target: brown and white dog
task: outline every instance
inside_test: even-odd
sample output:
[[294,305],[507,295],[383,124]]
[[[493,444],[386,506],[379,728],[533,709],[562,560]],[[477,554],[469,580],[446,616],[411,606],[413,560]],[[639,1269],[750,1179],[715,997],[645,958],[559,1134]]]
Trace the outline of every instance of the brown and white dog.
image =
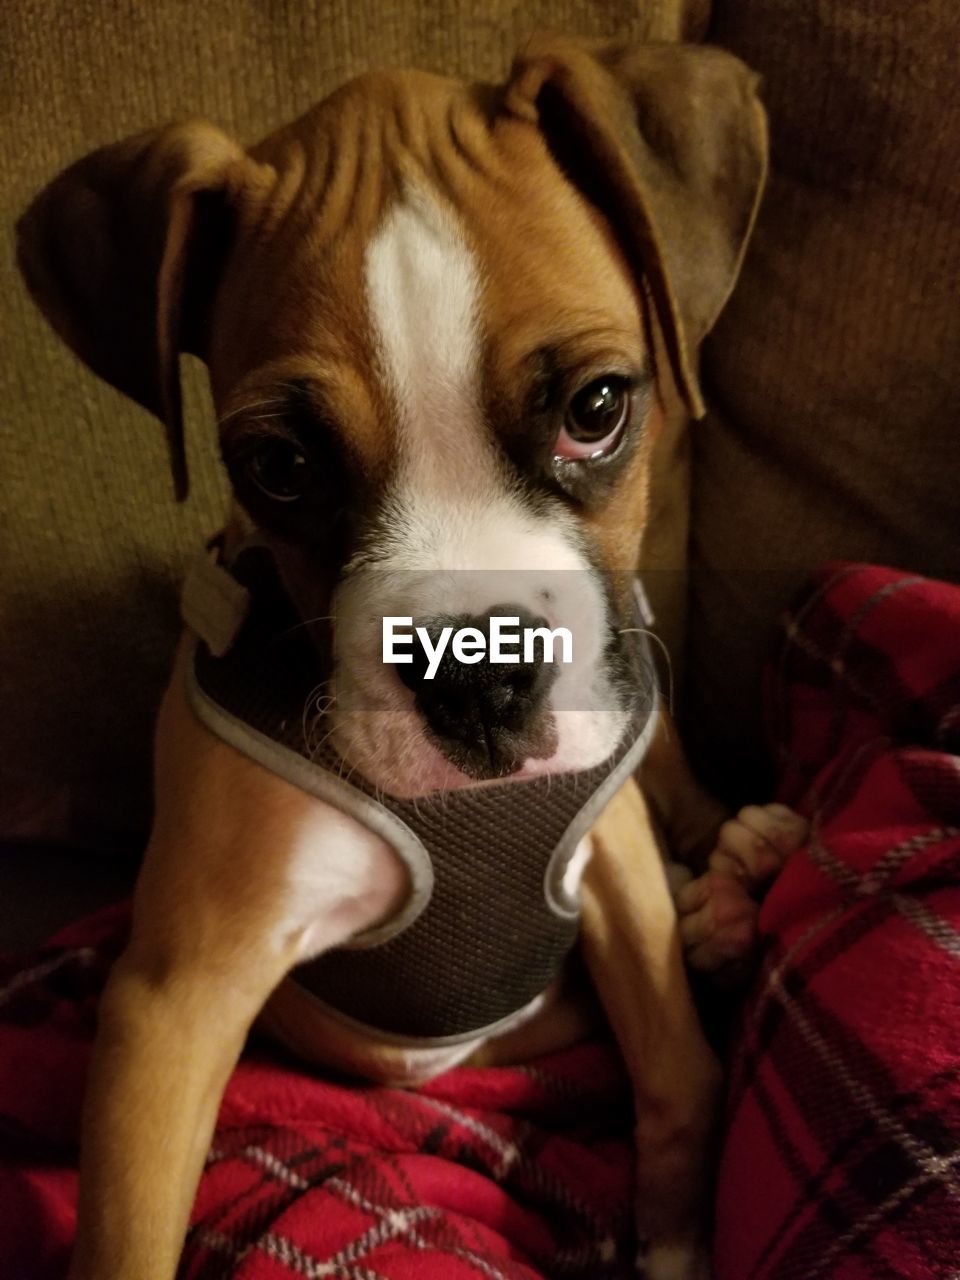
[[[255,528],[272,547],[301,616],[335,615],[332,727],[340,753],[375,785],[400,795],[593,766],[614,749],[626,720],[616,674],[625,603],[611,583],[636,567],[647,512],[647,474],[667,376],[699,415],[694,356],[734,284],[762,187],[767,139],[751,73],[713,48],[595,44],[543,37],[520,53],[505,86],[470,85],[417,72],[362,76],[250,150],[203,120],[174,124],[103,149],[73,165],[37,198],[20,223],[20,262],[30,288],[54,327],[91,368],[165,421],[178,494],[187,489],[177,364],[180,351],[199,353],[209,366],[223,455],[237,498],[235,537]],[[222,1091],[251,1025],[270,999],[266,1021],[310,1057],[388,1079],[419,1079],[453,1060],[376,1044],[303,1011],[284,977],[295,964],[392,915],[406,898],[406,873],[390,847],[356,822],[249,761],[198,724],[183,700],[182,651],[157,726],[155,822],[135,898],[132,936],[104,994],[85,1119],[75,1280],[168,1280],[174,1273]],[[697,789],[663,718],[645,763],[645,794],[626,786],[595,829],[581,887],[583,953],[634,1082],[637,1106],[638,1216],[653,1280],[703,1275],[702,1220],[718,1068],[703,1039],[684,975],[681,935],[694,962],[707,969],[748,948],[754,916],[747,890],[772,873],[799,838],[799,825],[781,808],[749,809],[731,821]],[[570,569],[585,581],[592,642],[571,670],[545,686],[528,718],[500,719],[495,698],[465,716],[428,708],[378,659],[380,638],[367,627],[370,593],[386,593],[375,613],[486,615],[497,601],[476,583],[520,566],[537,594],[537,574]],[[582,1009],[554,991],[523,1024],[472,1050],[477,1061],[516,1060],[573,1041],[586,1027]],[[651,810],[674,856],[714,867],[682,890],[679,928],[660,859]],[[584,691],[576,712],[562,708],[563,681]]]

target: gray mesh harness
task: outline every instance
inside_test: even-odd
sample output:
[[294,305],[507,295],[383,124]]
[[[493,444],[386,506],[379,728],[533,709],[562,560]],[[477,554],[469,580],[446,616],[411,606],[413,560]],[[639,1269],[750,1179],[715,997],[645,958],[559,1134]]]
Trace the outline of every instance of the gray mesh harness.
[[360,1029],[419,1047],[452,1044],[490,1034],[541,994],[553,982],[577,936],[579,903],[564,892],[563,879],[573,853],[609,799],[639,763],[652,730],[654,689],[645,636],[636,635],[634,712],[622,741],[606,761],[587,771],[497,783],[402,800],[377,792],[328,746],[313,754],[304,731],[303,710],[323,675],[320,657],[281,585],[269,550],[260,546],[242,552],[228,570],[207,559],[190,574],[184,592],[184,617],[198,634],[188,675],[188,699],[197,716],[218,736],[280,776],[353,816],[390,843],[409,870],[412,892],[392,920],[303,965],[291,974],[329,1011]]

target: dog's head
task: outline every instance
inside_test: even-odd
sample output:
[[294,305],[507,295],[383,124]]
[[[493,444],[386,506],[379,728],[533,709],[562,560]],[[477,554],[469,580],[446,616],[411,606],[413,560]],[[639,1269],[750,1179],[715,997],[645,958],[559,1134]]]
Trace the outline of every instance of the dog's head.
[[[668,371],[695,416],[702,411],[694,373],[697,348],[733,287],[762,186],[766,139],[753,77],[735,58],[709,47],[602,45],[542,37],[526,47],[503,87],[469,85],[419,73],[364,75],[252,149],[245,149],[208,122],[178,123],[100,150],[73,165],[37,198],[20,222],[20,264],[34,296],[58,332],[93,370],[156,414],[166,425],[177,493],[187,488],[177,362],[181,350],[200,354],[209,366],[224,459],[243,515],[270,543],[304,619],[334,617],[333,727],[341,752],[374,782],[402,794],[488,777],[586,767],[608,756],[624,728],[623,636],[646,509],[646,470],[660,410],[658,384]],[[449,649],[429,659],[446,626],[489,639],[491,615],[517,617],[520,627],[568,628],[576,641],[571,663],[548,665],[542,643],[516,663],[462,662]],[[383,661],[384,616],[424,627],[395,667]],[[655,332],[669,371],[653,362]]]

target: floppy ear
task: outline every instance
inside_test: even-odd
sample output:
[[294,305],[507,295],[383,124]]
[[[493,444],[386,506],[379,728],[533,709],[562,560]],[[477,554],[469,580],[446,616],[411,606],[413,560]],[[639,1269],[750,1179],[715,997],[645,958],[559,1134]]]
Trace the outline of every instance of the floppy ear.
[[517,56],[506,90],[506,104],[511,113],[538,124],[556,159],[576,186],[604,213],[651,298],[677,384],[694,417],[705,412],[695,376],[695,348],[713,325],[733,287],[754,220],[766,172],[767,141],[765,116],[756,93],[757,78],[736,58],[716,48],[687,45],[632,45],[538,36]]
[[188,121],[142,134],[89,154],[62,173],[32,203],[18,222],[18,263],[31,294],[56,331],[93,371],[159,417],[165,424],[176,496],[183,500],[188,488],[177,358],[181,350],[203,354],[203,322],[231,237],[227,188],[237,181],[247,158],[241,147],[213,125],[203,121]]

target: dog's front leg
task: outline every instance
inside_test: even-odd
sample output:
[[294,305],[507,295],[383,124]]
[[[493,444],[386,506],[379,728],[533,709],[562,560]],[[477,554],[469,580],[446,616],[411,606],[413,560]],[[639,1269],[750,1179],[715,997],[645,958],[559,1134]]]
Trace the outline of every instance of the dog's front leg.
[[158,721],[155,824],[135,894],[131,938],[104,991],[82,1131],[78,1236],[70,1280],[173,1280],[222,1092],[250,1025],[275,986],[295,963],[339,943],[394,910],[406,891],[406,873],[386,845],[333,810],[251,762],[205,730],[185,705],[182,654]]
[[71,1275],[78,1280],[167,1280],[175,1274],[195,1190],[208,1149],[220,1098],[249,1026],[267,992],[249,980],[234,991],[214,974],[175,964],[158,972],[133,950],[118,963],[103,998],[84,1115],[78,1234]]
[[636,1114],[638,1228],[648,1243],[646,1271],[651,1280],[700,1280],[706,1273],[703,1243],[708,1207],[710,1155],[721,1077],[720,1068],[703,1035],[686,976],[677,920],[657,837],[644,796],[632,779],[615,797],[592,831],[593,854],[585,870],[582,888],[582,947],[593,979],[621,1049],[633,1086]]

